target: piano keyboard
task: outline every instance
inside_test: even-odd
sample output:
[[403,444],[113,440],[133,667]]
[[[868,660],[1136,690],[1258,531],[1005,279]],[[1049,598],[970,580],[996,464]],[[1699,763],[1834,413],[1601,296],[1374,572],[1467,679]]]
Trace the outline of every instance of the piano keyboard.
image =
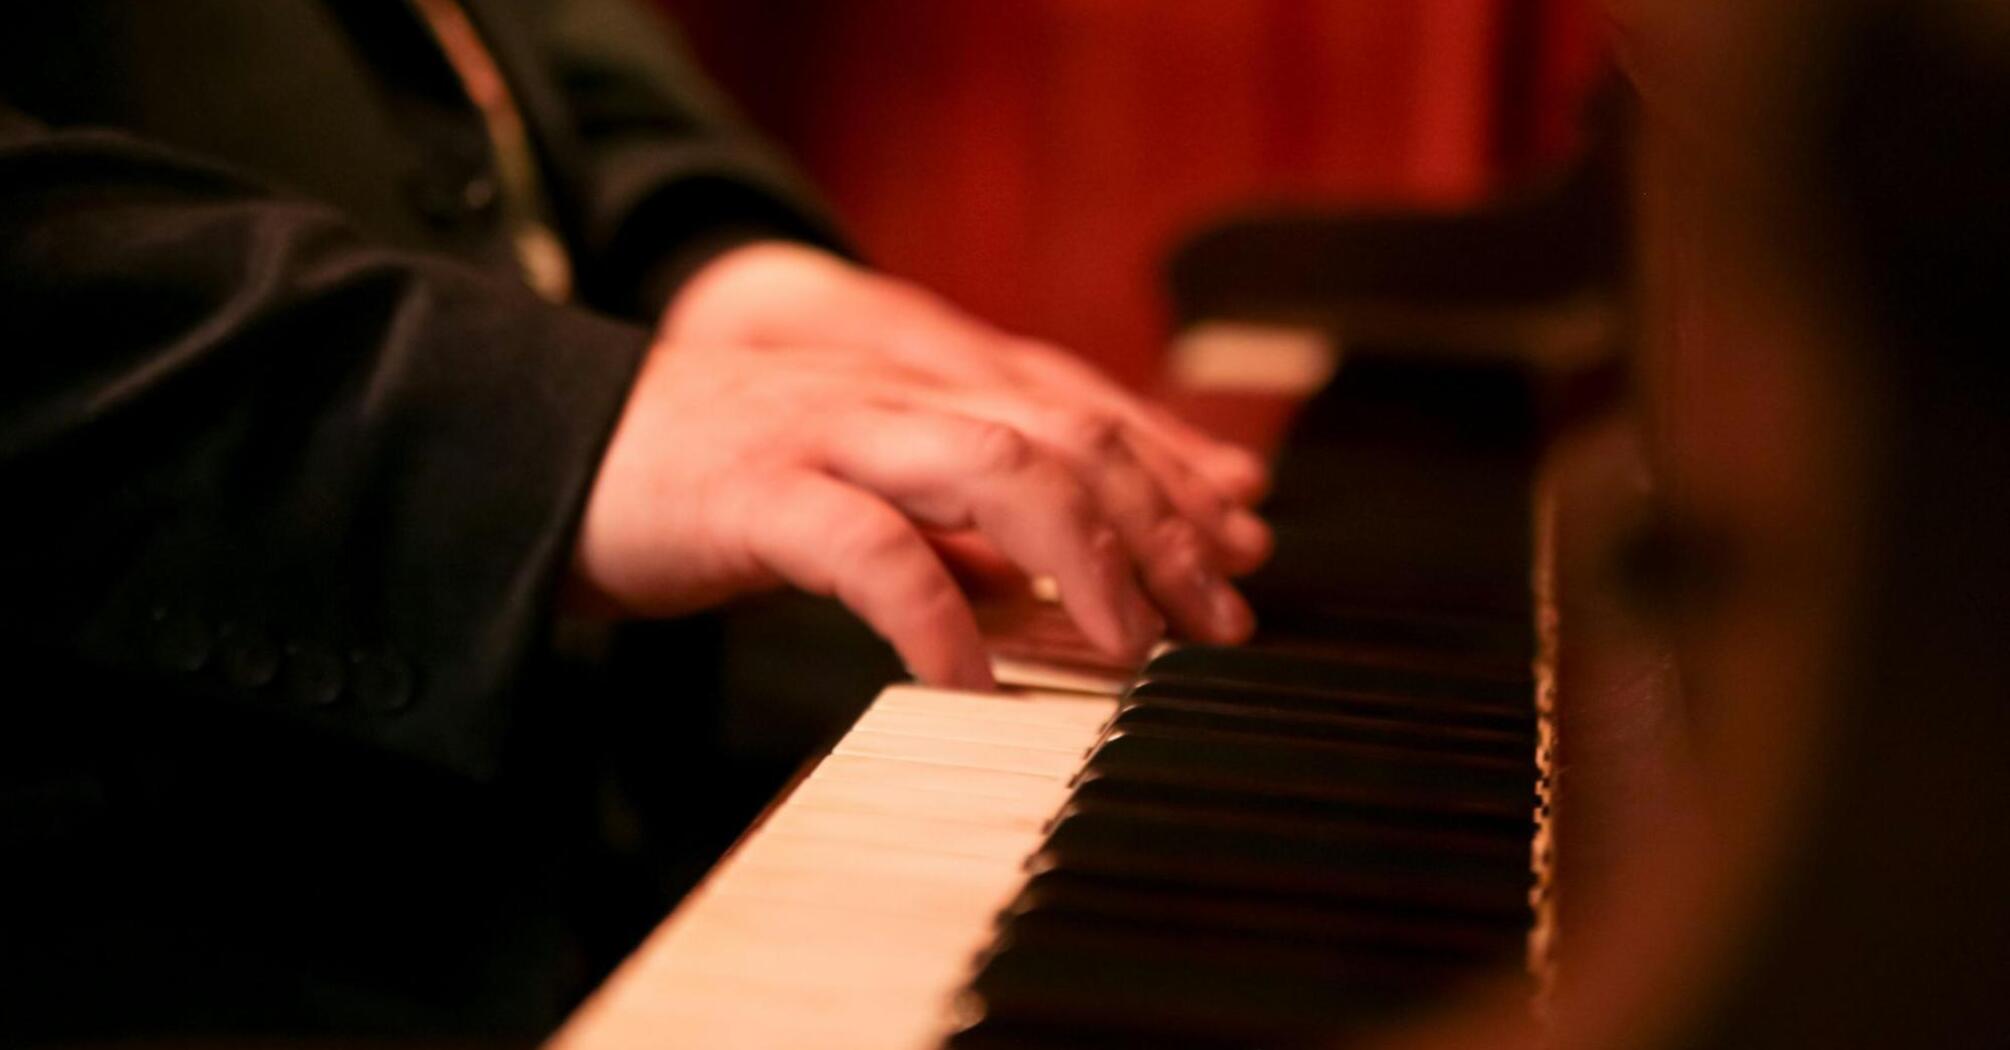
[[1321,1046],[1413,1011],[1482,976],[1494,977],[1521,957],[1529,927],[1536,740],[1527,670],[1416,666],[1390,652],[1264,647],[1176,649],[1156,658],[1118,701],[1039,848],[957,1005],[952,1050],[1095,1046],[1185,1048]]
[[1525,665],[1392,659],[1386,646],[1351,651],[1190,647],[1162,653],[1120,697],[1022,688],[991,696],[899,685],[886,693],[557,1037],[567,1050],[660,1047],[986,1048],[1064,1046],[1283,1046],[1368,1025],[1515,962],[1528,935],[1535,731]]
[[1353,363],[1302,417],[1269,506],[1280,549],[1253,593],[1266,633],[1258,645],[1165,650],[1135,676],[1100,666],[1056,612],[1014,607],[980,616],[1010,691],[991,697],[904,686],[891,688],[556,1037],[561,1050],[629,1048],[1201,1048],[1326,1046],[1433,1007],[1473,984],[1541,969],[1539,779],[1533,606],[1532,413],[1527,377],[1515,371],[1366,357]]

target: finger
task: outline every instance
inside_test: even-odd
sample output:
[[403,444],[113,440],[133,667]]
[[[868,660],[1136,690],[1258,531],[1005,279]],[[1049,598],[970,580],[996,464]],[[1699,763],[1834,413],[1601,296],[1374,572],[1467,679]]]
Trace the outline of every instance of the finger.
[[1028,433],[1057,451],[1095,495],[1105,515],[1117,529],[1152,596],[1187,636],[1218,641],[1238,640],[1246,632],[1247,610],[1217,569],[1217,551],[1194,521],[1219,522],[1223,514],[1219,499],[1201,487],[1196,492],[1207,501],[1202,516],[1185,513],[1168,496],[1160,479],[1142,463],[1124,426],[1107,416],[1071,410],[1030,410],[1020,404],[1008,409],[1023,418]]
[[1114,415],[1185,460],[1195,464],[1204,483],[1242,505],[1252,505],[1269,490],[1269,470],[1258,457],[1235,445],[1221,442],[1138,398],[1079,357],[1040,341],[1007,337],[931,297],[897,313],[908,322],[894,333],[873,332],[873,342],[886,346],[907,364],[942,378],[984,386],[998,386],[1015,380],[1031,380],[1057,400]]
[[[1144,566],[1159,557],[1152,544],[1141,540],[1138,528],[1159,528],[1162,515],[1173,512],[1200,529],[1207,544],[1208,559],[1232,576],[1250,571],[1267,559],[1272,547],[1271,531],[1255,514],[1227,500],[1174,456],[1110,415],[1077,408],[1040,405],[1026,398],[1001,396],[992,390],[939,392],[932,399],[970,415],[1007,423],[1062,451],[1076,471],[1104,499],[1113,521],[1137,525],[1123,533]],[[1190,620],[1182,622],[1190,632],[1206,638],[1210,632],[1195,630]]]
[[1157,480],[1182,514],[1191,520],[1209,522],[1208,537],[1213,541],[1221,568],[1230,575],[1242,575],[1262,565],[1272,553],[1274,538],[1270,527],[1247,507],[1223,496],[1217,488],[1160,443],[1136,437],[1136,431],[1126,431],[1133,436],[1132,447],[1136,455]]
[[1036,437],[1058,449],[1095,495],[1128,549],[1141,577],[1161,608],[1167,610],[1184,633],[1198,638],[1213,638],[1234,626],[1216,623],[1215,594],[1206,567],[1213,560],[1198,529],[1175,509],[1156,479],[1140,463],[1118,423],[1106,416],[1052,410],[1036,414]]
[[1169,447],[1187,450],[1196,469],[1222,493],[1243,506],[1253,506],[1269,493],[1271,486],[1270,470],[1260,456],[1238,445],[1219,440],[1180,419],[1159,406],[1133,401],[1126,407],[1137,416],[1136,425],[1142,430],[1155,436]]
[[768,571],[804,590],[837,598],[892,645],[910,671],[925,683],[986,691],[996,687],[969,605],[937,556],[912,524],[880,499],[817,473],[791,474],[765,502],[760,513],[746,525],[750,551]]
[[1003,425],[940,412],[869,409],[832,421],[824,446],[827,467],[835,474],[879,494],[913,517],[941,529],[976,528],[1029,576],[1050,575],[1058,582],[1063,605],[1090,640],[1110,653],[1127,658],[1141,655],[1158,637],[1164,625],[1139,590],[1120,538],[1072,472],[1019,432]]
[[1269,469],[1251,452],[1216,439],[1139,398],[1085,362],[1063,350],[1035,341],[1018,339],[1010,356],[1018,373],[1055,397],[1113,414],[1184,461],[1189,462],[1216,491],[1245,506],[1253,504],[1269,491]]

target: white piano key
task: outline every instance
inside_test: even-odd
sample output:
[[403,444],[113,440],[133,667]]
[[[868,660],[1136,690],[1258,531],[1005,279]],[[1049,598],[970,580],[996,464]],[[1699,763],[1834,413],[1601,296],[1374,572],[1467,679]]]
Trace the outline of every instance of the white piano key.
[[1115,708],[1111,698],[1038,693],[985,695],[898,686],[882,695],[831,753],[734,851],[553,1040],[563,1050],[625,1050],[630,1047],[781,1048],[921,1048],[935,1046],[948,1028],[950,999],[967,976],[971,958],[991,939],[994,916],[1025,881],[1020,862],[1038,846],[1044,823],[1066,799],[1066,782]]
[[994,653],[990,661],[994,679],[1004,685],[1098,696],[1114,696],[1121,692],[1134,675],[1128,672],[1108,671],[1096,668],[1043,661]]
[[1038,830],[1046,815],[1058,809],[1067,796],[1064,788],[1043,777],[1018,785],[1029,790],[993,793],[930,785],[914,786],[909,777],[888,780],[818,774],[809,778],[796,791],[785,808],[852,813],[902,813],[918,817],[935,817]]
[[949,715],[1030,725],[1079,726],[1098,726],[1114,710],[1114,700],[1109,698],[1037,691],[1012,691],[984,694],[911,686],[895,686],[887,689],[876,699],[867,712],[907,712]]
[[1082,763],[1080,751],[1013,746],[966,740],[927,738],[860,729],[846,735],[834,750],[835,754],[890,758],[958,767],[1035,774],[1059,780],[1068,778]]
[[1073,725],[1052,725],[938,712],[888,711],[870,709],[860,718],[854,730],[923,737],[933,740],[971,742],[1062,751],[1079,755],[1081,728]]
[[787,806],[772,816],[763,830],[771,840],[803,841],[814,840],[843,844],[974,857],[1014,859],[1024,856],[1023,847],[1029,831],[1038,832],[1037,822],[1029,827],[926,815],[886,812],[861,813]]

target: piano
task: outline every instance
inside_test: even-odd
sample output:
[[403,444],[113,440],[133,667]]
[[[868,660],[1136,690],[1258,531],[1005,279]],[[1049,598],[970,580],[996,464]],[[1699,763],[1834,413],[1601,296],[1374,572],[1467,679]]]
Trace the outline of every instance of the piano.
[[[1579,329],[1568,310],[1522,325],[1506,299],[1581,282],[1537,280],[1546,239],[1466,253],[1455,225],[1392,265],[1394,236],[1306,238],[1284,254],[1226,236],[1215,266],[1175,267],[1175,283],[1242,281],[1236,302],[1290,285],[1254,269],[1282,254],[1313,260],[1313,299],[1401,285],[1408,303],[1368,299],[1335,379],[1300,416],[1279,465],[1277,562],[1250,586],[1264,634],[1242,649],[1170,648],[1141,669],[1085,666],[1037,612],[1001,634],[1022,675],[999,697],[892,688],[555,1037],[561,1050],[655,1047],[1106,1047],[1339,1046],[1778,1047],[2003,1046],[2010,954],[2009,664],[2002,641],[2010,616],[2010,429],[2003,358],[2010,22],[1987,4],[1914,3],[1618,5],[1646,101],[1638,191],[1614,194],[1641,212],[1640,398],[1654,471],[1617,456],[1596,500],[1657,486],[1667,533],[1598,567],[1570,488],[1532,450],[1600,391],[1458,345],[1512,331],[1542,344]],[[1629,572],[1644,608],[1578,617],[1565,647],[1556,628],[1587,572]],[[1418,298],[1435,260],[1495,259],[1511,281],[1449,280]],[[1616,630],[1640,612],[1665,618],[1618,644],[1584,645],[1586,622]]]
[[1526,368],[1400,348],[1353,347],[1337,378],[1298,412],[1270,506],[1279,555],[1248,587],[1264,626],[1249,646],[1166,645],[1142,668],[1110,667],[1078,638],[1053,606],[1019,603],[985,612],[1004,692],[987,696],[901,684],[886,690],[822,759],[814,763],[553,1040],[561,1050],[649,1047],[991,1048],[1115,1046],[1194,1047],[1326,1045],[1479,992],[1520,1004],[1509,1017],[1532,1019],[1546,967],[1544,660],[1539,635],[1541,536],[1532,485],[1539,388]]

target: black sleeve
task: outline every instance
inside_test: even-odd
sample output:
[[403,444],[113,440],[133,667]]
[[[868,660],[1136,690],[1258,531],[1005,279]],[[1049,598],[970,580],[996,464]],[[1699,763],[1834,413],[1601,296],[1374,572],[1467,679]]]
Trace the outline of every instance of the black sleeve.
[[553,97],[541,98],[533,86],[528,105],[562,111],[577,137],[578,170],[559,173],[569,187],[570,225],[581,264],[581,290],[587,300],[611,311],[654,317],[680,279],[722,248],[760,235],[796,239],[845,252],[844,237],[814,191],[776,150],[753,133],[688,55],[672,26],[632,0],[507,0],[516,18],[490,20],[498,49],[539,65]]
[[568,561],[576,518],[647,341],[645,331],[543,303],[525,291],[445,261],[373,246],[322,206],[276,195],[194,160],[108,132],[50,132],[0,107],[0,579],[0,647],[15,685],[38,668],[71,680],[11,691],[16,704],[88,705],[100,693],[79,683],[123,682],[123,695],[343,738],[475,776],[492,773],[510,718],[510,684],[523,659],[544,641],[551,595]]

